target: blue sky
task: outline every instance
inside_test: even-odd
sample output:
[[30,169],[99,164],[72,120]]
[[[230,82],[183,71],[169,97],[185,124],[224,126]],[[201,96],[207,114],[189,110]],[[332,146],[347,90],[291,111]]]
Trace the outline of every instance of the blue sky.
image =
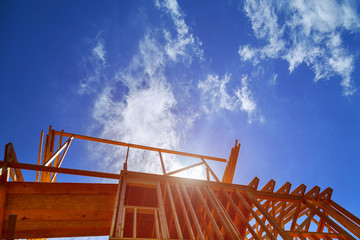
[[[143,1],[0,1],[0,29],[2,33],[0,40],[0,102],[2,111],[0,137],[1,147],[12,141],[20,162],[36,163],[40,130],[47,130],[49,123],[58,130],[135,143],[227,158],[236,138],[242,143],[234,183],[247,184],[256,176],[260,178],[260,187],[272,179],[277,182],[276,189],[289,180],[294,188],[303,183],[310,189],[315,185],[334,188],[333,199],[359,217],[360,211],[358,203],[360,176],[360,124],[359,63],[360,23],[359,4],[355,1],[316,0],[276,1]],[[63,166],[86,169],[95,169],[118,172],[124,160],[124,149],[114,148],[79,141],[73,143]],[[140,171],[161,172],[157,160],[150,160],[154,156],[133,150],[129,168]],[[165,156],[168,169],[182,166],[190,160]],[[220,178],[225,165],[212,164]],[[188,174],[194,176],[204,173],[202,169],[196,169]],[[68,182],[78,178],[63,178]]]

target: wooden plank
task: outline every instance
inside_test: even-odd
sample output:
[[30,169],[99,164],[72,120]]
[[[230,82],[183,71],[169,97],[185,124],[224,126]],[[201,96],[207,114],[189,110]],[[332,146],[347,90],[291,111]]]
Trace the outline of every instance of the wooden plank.
[[115,235],[115,231],[117,219],[118,210],[119,206],[120,199],[121,187],[121,179],[120,177],[118,184],[116,198],[115,205],[113,209],[112,223],[111,226],[109,237],[114,237]]
[[203,165],[203,162],[199,162],[199,163],[194,164],[180,169],[167,173],[168,176],[170,176],[186,170],[202,165]]
[[[58,149],[60,149],[62,145],[62,141],[63,137],[62,132],[63,134],[63,130],[62,130],[59,137],[58,144]],[[59,167],[59,161],[60,157],[59,156],[55,159],[54,166],[55,167]]]
[[186,201],[194,223],[198,234],[197,237],[198,238],[202,240],[205,240],[203,233],[202,233],[200,225],[197,218],[196,214],[194,210],[187,192],[184,184],[181,184],[181,188]]
[[168,228],[165,211],[164,206],[164,204],[161,191],[160,181],[158,181],[157,186],[157,194],[158,200],[159,214],[160,226],[162,230],[162,234],[165,239],[169,239],[170,237],[169,233]]
[[[9,158],[8,160],[9,162],[13,162],[17,163],[18,162],[16,154],[13,146],[12,143],[9,143],[9,151],[7,157]],[[13,179],[17,179],[14,181],[19,181],[23,182],[24,180],[22,173],[20,169],[14,169],[10,172],[14,171],[15,176],[16,177],[12,176]]]
[[108,209],[94,209],[90,210],[85,208],[79,209],[45,209],[47,208],[41,209],[6,209],[4,213],[5,216],[14,215],[18,215],[18,221],[40,221],[44,220],[53,221],[72,221],[76,220],[80,221],[99,220],[108,220],[112,218],[113,209],[111,209],[111,204]]
[[177,214],[176,209],[173,198],[171,191],[171,190],[170,186],[168,182],[166,182],[166,186],[168,191],[167,192],[169,196],[169,200],[172,211],[172,212],[174,219],[176,229],[178,238],[181,239],[183,239],[183,237],[180,225]]
[[67,146],[69,142],[69,140],[70,142],[72,138],[69,138],[54,154],[42,165],[45,166],[50,166],[52,163],[59,155]]
[[163,173],[163,175],[167,175],[166,172],[165,166],[164,163],[162,156],[161,151],[157,152],[159,153],[159,156],[160,160]]
[[346,218],[338,212],[330,207],[328,207],[328,205],[323,203],[320,199],[319,201],[314,201],[313,203],[321,208],[334,219],[339,223],[345,227],[356,236],[360,239],[360,227],[356,225],[350,220]]
[[238,230],[230,218],[228,214],[225,210],[222,204],[219,200],[217,196],[210,187],[206,186],[204,187],[205,193],[206,193],[216,212],[219,214],[220,220],[224,226],[225,229],[232,238],[237,239],[243,239]]
[[182,197],[178,184],[176,182],[175,187],[178,197],[180,204],[180,206],[182,210],[185,221],[185,223],[187,227],[190,236],[191,237],[189,238],[194,240],[195,238],[190,222],[186,209],[183,198]]
[[305,225],[307,225],[310,221],[311,223],[312,218],[314,217],[315,213],[312,212],[297,228],[295,231],[301,231]]
[[[125,203],[126,183],[126,179],[125,176],[121,178],[121,192],[117,194],[120,194],[119,202],[117,210],[117,215],[115,223],[115,237],[122,237],[123,231],[123,226],[125,219],[125,211],[124,207]],[[119,183],[120,185],[120,182]]]
[[243,223],[248,229],[252,235],[255,240],[260,240],[260,239],[255,232],[250,224],[246,218],[235,203],[231,198],[227,192],[223,189],[222,188],[222,192],[223,194],[226,198],[239,217]]
[[202,157],[200,158],[206,167],[206,169],[208,169],[213,177],[216,181],[216,182],[220,182],[220,181],[217,177],[216,175],[207,163],[204,158],[205,157],[200,156]]
[[18,221],[16,226],[15,237],[16,239],[33,238],[41,238],[64,237],[103,236],[109,234],[111,221],[98,220],[84,221],[45,221]]
[[[47,156],[49,141],[49,135],[46,135],[45,140],[44,151],[43,160],[42,158],[42,162],[41,166],[42,165],[47,161]],[[40,178],[40,182],[45,182],[45,177],[46,173],[45,172],[41,172]],[[34,170],[38,170],[40,169],[36,169]]]
[[[2,181],[0,183],[0,239],[3,239],[4,235],[4,231],[5,215],[5,211],[7,196],[7,183]],[[7,171],[4,171],[1,177],[6,177],[7,173]]]
[[290,240],[292,239],[279,225],[271,215],[266,211],[265,210],[257,200],[252,196],[250,192],[246,191],[245,193],[246,195],[249,199],[260,211],[269,222],[281,236],[283,239]]
[[[178,151],[171,150],[152,147],[134,144],[116,141],[92,137],[76,134],[64,132],[62,136],[69,137],[74,136],[74,138],[91,141],[104,143],[121,146],[140,149],[159,152],[172,154],[197,158],[202,158],[210,160],[222,162],[226,162],[227,160],[223,158],[221,158],[209,156],[202,155],[189,153]],[[61,134],[60,133],[59,131],[55,131],[56,136],[57,135]]]
[[77,194],[88,194],[86,195],[95,194],[110,194],[115,196],[117,189],[118,184],[98,183],[50,183],[28,182],[8,182],[8,194],[20,194],[24,195],[29,194],[44,194],[48,195],[55,194],[64,194],[68,195]]
[[[39,148],[38,156],[38,160],[37,165],[40,165],[42,151],[43,141],[44,132],[42,129],[41,134]],[[34,181],[39,182],[39,171],[37,171],[36,174],[36,180]]]
[[[55,167],[60,168],[61,165],[65,157],[68,150],[73,139],[73,137],[70,137],[66,143],[66,147],[61,157],[57,166]],[[57,172],[54,172],[52,177],[50,181],[51,182],[55,182],[57,174]]]
[[12,240],[14,239],[16,226],[17,216],[15,215],[10,215],[8,219],[6,232],[5,239],[8,240]]
[[207,217],[210,221],[217,237],[220,239],[224,239],[220,231],[219,227],[216,222],[213,215],[212,214],[198,186],[195,186],[195,189],[202,204],[202,206],[204,209],[206,213]]
[[133,238],[136,238],[137,236],[137,208],[134,208],[134,212],[133,223]]
[[94,195],[79,194],[73,195],[36,195],[8,194],[6,208],[7,210],[18,209],[22,210],[23,209],[61,209],[65,210],[78,209],[98,210],[103,209],[113,209],[115,199],[113,195],[102,195],[104,194]]
[[72,169],[64,168],[49,167],[33,165],[34,164],[16,163],[9,163],[9,167],[16,168],[31,170],[40,170],[44,172],[53,172],[66,174],[77,175],[92,177],[104,178],[115,179],[119,179],[120,175],[120,174],[107,173],[83,170]]
[[309,201],[305,200],[304,203],[307,206],[315,212],[319,217],[323,219],[333,228],[340,233],[344,234],[347,238],[348,239],[356,240],[350,235],[342,228],[329,218],[317,208],[310,203]]
[[159,221],[158,220],[158,212],[156,209],[154,212],[155,225],[156,233],[156,238],[159,239],[160,237]]
[[329,203],[331,206],[344,215],[348,218],[350,219],[354,222],[359,226],[360,226],[360,219],[342,207],[332,200],[330,200]]
[[266,232],[267,236],[273,240],[275,240],[275,238],[271,232],[269,230],[262,220],[261,220],[257,214],[245,199],[238,191],[235,191],[236,196],[238,197],[240,201],[247,209],[253,216],[256,220],[258,224],[262,227],[262,229]]

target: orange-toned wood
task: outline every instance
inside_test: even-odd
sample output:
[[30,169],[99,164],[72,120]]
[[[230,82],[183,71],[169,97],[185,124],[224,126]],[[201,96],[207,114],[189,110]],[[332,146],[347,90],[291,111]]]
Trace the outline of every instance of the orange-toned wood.
[[[69,133],[64,132],[63,135],[65,137],[69,137],[74,136],[74,138],[85,140],[110,144],[115,145],[123,146],[132,148],[136,148],[146,150],[159,152],[173,154],[197,158],[202,158],[210,160],[222,162],[226,162],[227,160],[223,158],[219,158],[215,157],[202,155],[183,152],[179,151],[164,149],[146,146],[128,143],[121,142],[117,141],[98,138],[81,135],[77,134]],[[55,135],[60,135],[61,132],[57,131],[55,131]]]

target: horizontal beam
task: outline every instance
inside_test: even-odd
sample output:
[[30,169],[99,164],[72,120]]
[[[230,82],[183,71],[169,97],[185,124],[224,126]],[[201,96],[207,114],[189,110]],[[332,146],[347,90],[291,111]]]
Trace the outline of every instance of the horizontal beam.
[[67,137],[72,137],[79,139],[91,141],[104,143],[121,146],[140,149],[158,152],[178,155],[196,158],[203,158],[209,160],[217,161],[222,162],[226,162],[227,160],[223,158],[214,157],[210,156],[206,156],[202,155],[189,153],[178,151],[171,150],[152,147],[128,143],[105,139],[76,134],[57,131],[55,131],[55,134],[58,135],[62,134],[62,136]]
[[[105,178],[112,179],[119,179],[120,175],[120,174],[109,173],[92,171],[85,170],[81,170],[65,168],[49,167],[30,164],[20,163],[13,163],[9,162],[7,167],[18,169],[34,170],[36,171],[53,172],[67,174],[84,176],[91,177]],[[1,160],[0,165],[4,165],[3,164]]]

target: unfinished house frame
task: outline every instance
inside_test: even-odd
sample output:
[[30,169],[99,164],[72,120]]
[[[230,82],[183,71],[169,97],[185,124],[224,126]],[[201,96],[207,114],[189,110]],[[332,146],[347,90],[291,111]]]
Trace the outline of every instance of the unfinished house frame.
[[[332,189],[328,188],[322,191],[316,186],[307,191],[305,184],[292,189],[289,181],[275,191],[275,181],[271,180],[262,189],[258,189],[259,179],[255,177],[248,185],[232,184],[240,146],[237,141],[232,149],[228,160],[219,158],[107,140],[53,130],[51,125],[45,139],[42,131],[37,165],[18,162],[12,143],[6,144],[4,159],[0,164],[1,169],[0,198],[0,231],[2,239],[96,236],[107,236],[111,239],[244,239],[252,240],[271,239],[329,240],[334,239],[348,240],[360,239],[360,220],[331,199]],[[119,174],[62,168],[62,163],[73,139],[79,139],[105,143],[127,148],[127,153],[123,169]],[[161,165],[162,175],[128,171],[127,167],[129,150],[133,148],[159,153],[159,159],[153,159]],[[198,163],[167,173],[162,156],[164,153],[190,157],[198,159]],[[57,174],[66,174],[119,180],[118,184],[94,183],[55,183]],[[175,174],[201,165],[206,169],[206,180],[198,180],[175,177]],[[226,166],[221,182],[206,161],[226,162]],[[36,171],[36,182],[25,182],[21,169]],[[55,148],[55,139],[59,142]]]

